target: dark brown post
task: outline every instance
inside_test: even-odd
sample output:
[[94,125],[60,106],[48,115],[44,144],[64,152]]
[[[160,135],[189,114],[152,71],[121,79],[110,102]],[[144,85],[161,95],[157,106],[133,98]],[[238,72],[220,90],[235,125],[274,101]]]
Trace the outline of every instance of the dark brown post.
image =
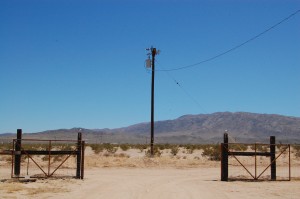
[[84,155],[85,151],[84,153],[85,149],[85,141],[83,141],[82,144],[82,152],[81,157],[82,155],[81,166],[81,179],[85,178],[84,177]]
[[221,181],[228,181],[228,134],[226,133],[224,133],[224,143],[221,143]]
[[290,144],[288,145],[289,151],[289,181],[291,181],[291,163],[290,158],[291,158],[290,154],[291,152],[290,148]]
[[271,169],[271,180],[276,180],[276,159],[275,155],[276,153],[275,149],[276,151],[275,140],[275,136],[270,136],[270,153]]
[[22,129],[17,129],[17,139],[15,145],[15,152],[14,150],[15,155],[14,157],[15,159],[14,164],[15,162],[14,167],[14,175],[18,177],[20,175],[21,165],[21,145],[22,133]]
[[81,170],[81,159],[82,143],[82,135],[79,131],[78,135],[77,150],[77,162],[76,177],[78,179],[80,179],[81,175],[80,176]]
[[153,158],[154,154],[154,84],[155,76],[154,78],[155,72],[155,56],[157,52],[156,53],[156,48],[152,48],[151,46],[152,60],[152,76],[151,93],[151,132],[150,149],[151,155]]

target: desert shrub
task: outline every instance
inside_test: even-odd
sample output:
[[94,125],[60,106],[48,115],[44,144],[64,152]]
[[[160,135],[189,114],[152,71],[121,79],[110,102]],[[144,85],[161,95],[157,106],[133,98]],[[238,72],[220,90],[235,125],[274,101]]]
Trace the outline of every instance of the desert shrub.
[[193,154],[194,150],[198,148],[197,147],[196,145],[186,145],[185,147],[187,151],[188,154]]
[[195,149],[202,150],[203,150],[212,146],[214,146],[214,144],[200,144],[202,145],[198,144],[200,145],[195,145]]
[[128,144],[121,144],[120,147],[123,151],[128,151],[126,150],[130,149],[130,145]]
[[276,148],[281,151],[284,147],[284,144],[283,146],[281,141],[279,141],[279,144],[276,144]]
[[282,153],[289,151],[288,150],[288,145],[282,144],[281,143],[276,145],[277,150],[281,152]]
[[62,161],[63,157],[63,155],[56,155],[54,156],[53,157],[53,162],[58,162]]
[[41,159],[43,160],[41,161],[48,161],[49,160],[49,156],[48,155],[44,155]]
[[143,153],[143,150],[147,149],[148,145],[144,144],[135,144],[137,145],[133,145],[131,148],[139,149],[141,153],[142,151]]
[[[268,152],[269,145],[268,147],[268,145],[256,144],[256,151],[261,152]],[[255,150],[255,145],[251,145],[251,149],[254,150]]]
[[175,146],[171,147],[171,154],[174,156],[176,156],[179,151],[179,147],[178,146]]
[[0,146],[0,150],[11,150],[12,148],[12,143],[1,143]]
[[[160,149],[156,146],[154,146],[153,150],[154,154],[153,155],[157,157],[160,157],[162,153],[161,153]],[[151,154],[151,150],[149,149],[145,152],[145,156],[148,157],[152,157]]]
[[221,157],[219,144],[215,144],[217,145],[210,145],[206,146],[203,150],[202,156],[207,157],[210,159],[208,160],[216,161],[220,161]]
[[[34,150],[38,149],[38,146],[35,144],[22,143],[21,148],[24,150]],[[16,143],[15,145],[17,145]]]
[[171,149],[173,146],[172,145],[167,143],[168,144],[160,144],[156,145],[160,150]]
[[229,144],[228,146],[230,151],[246,151],[248,147],[247,145],[243,144]]
[[114,154],[114,157],[125,158],[129,158],[130,156],[129,155],[124,153],[119,153],[121,154]]
[[107,152],[106,151],[103,155],[104,157],[108,157],[112,156],[112,154]]
[[102,144],[90,144],[87,146],[90,146],[95,153],[98,154],[104,150],[104,148]]
[[113,153],[112,154],[116,152],[117,151],[117,147],[116,147],[112,144],[108,143],[104,143],[106,144],[103,144],[104,149],[109,153]]
[[298,158],[300,158],[300,145],[294,145],[292,146],[295,151],[295,156]]
[[60,144],[59,150],[64,151],[70,151],[75,150],[77,146],[73,145],[66,144],[62,144],[61,146]]
[[185,146],[190,150],[194,151],[195,150],[199,150],[204,148],[203,145],[204,144],[192,144]]

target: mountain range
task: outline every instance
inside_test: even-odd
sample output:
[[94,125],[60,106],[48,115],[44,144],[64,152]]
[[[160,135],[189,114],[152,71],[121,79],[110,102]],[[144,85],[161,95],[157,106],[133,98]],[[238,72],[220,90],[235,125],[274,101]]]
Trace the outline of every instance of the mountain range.
[[[173,120],[159,121],[155,122],[155,143],[189,143],[193,144],[212,143],[221,143],[225,131],[229,134],[229,141],[234,142],[259,142],[268,143],[269,136],[276,136],[276,141],[284,143],[300,143],[300,118],[273,114],[262,114],[242,112],[216,112],[218,113],[191,115],[185,115]],[[82,132],[85,140],[89,143],[150,143],[150,123],[139,123],[128,127],[112,129],[89,129],[81,128],[63,129],[51,130],[35,133],[24,133],[24,138],[47,139],[52,139],[56,140],[63,139],[77,139],[77,132]],[[4,138],[15,138],[16,134],[0,134],[0,140]]]

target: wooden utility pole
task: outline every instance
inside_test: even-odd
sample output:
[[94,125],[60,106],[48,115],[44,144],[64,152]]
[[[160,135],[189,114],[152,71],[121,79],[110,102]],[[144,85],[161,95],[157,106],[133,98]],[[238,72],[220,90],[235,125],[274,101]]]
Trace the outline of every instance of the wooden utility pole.
[[146,49],[151,52],[147,55],[151,55],[151,66],[152,74],[151,91],[151,131],[150,146],[150,150],[151,156],[154,156],[154,90],[155,70],[155,57],[158,53],[158,50],[157,52],[156,48],[151,47],[150,49]]
[[154,154],[154,85],[155,69],[155,62],[156,48],[151,48],[152,60],[152,78],[151,95],[151,147],[150,145],[151,149],[151,156],[155,155]]

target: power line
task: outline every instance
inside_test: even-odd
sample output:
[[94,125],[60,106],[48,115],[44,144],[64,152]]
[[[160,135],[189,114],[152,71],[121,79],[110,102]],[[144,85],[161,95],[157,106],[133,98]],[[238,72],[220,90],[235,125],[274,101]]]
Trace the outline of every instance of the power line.
[[161,69],[155,71],[173,71],[186,69],[197,66],[198,65],[211,61],[229,53],[239,48],[256,39],[270,31],[278,26],[291,18],[300,12],[300,10],[298,10],[283,19],[267,29],[260,33],[256,35],[242,43],[231,48],[223,52],[209,58],[193,64],[180,67],[176,68],[166,69]]
[[[169,77],[169,78],[173,80],[174,82],[186,95],[188,97],[201,109],[203,113],[208,114],[208,113],[196,99],[181,85],[168,71],[164,71]],[[149,75],[150,70],[145,67],[145,69]],[[155,62],[157,62],[156,59]]]
[[207,111],[205,111],[205,110],[200,104],[187,90],[183,88],[181,84],[172,76],[170,74],[168,71],[165,71],[170,78],[174,81],[177,86],[179,86],[180,90],[181,88],[182,90],[194,103],[198,105],[201,110],[205,113],[207,113]]

